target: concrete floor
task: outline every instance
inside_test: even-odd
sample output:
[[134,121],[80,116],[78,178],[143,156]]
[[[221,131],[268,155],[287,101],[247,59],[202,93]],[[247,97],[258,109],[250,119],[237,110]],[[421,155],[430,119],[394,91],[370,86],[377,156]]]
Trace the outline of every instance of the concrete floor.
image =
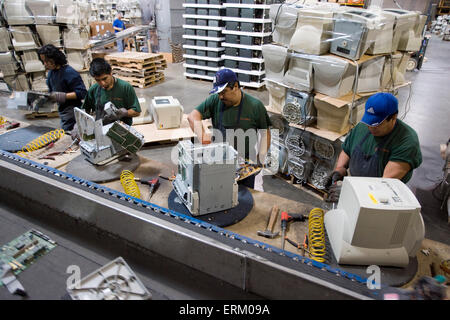
[[[13,206],[10,201],[5,201],[5,195],[0,195],[0,244],[6,243],[32,227],[47,233],[60,244],[58,251],[50,253],[56,255],[59,264],[49,264],[50,255],[43,257],[41,262],[34,265],[20,276],[22,283],[31,293],[30,299],[60,299],[65,293],[65,280],[68,276],[65,272],[68,265],[78,263],[82,268],[82,277],[120,255],[124,257],[144,283],[151,289],[155,299],[253,299],[258,298],[210,278],[198,275],[191,270],[185,269],[175,263],[171,263],[168,269],[164,270],[161,263],[155,265],[151,260],[145,261],[130,249],[121,248],[120,244],[111,244],[95,237],[84,237],[82,231],[74,231],[67,227],[46,223],[36,218],[32,219]],[[447,222],[447,212],[439,210],[440,203],[433,195],[433,190],[443,177],[442,167],[444,163],[439,154],[439,145],[446,142],[450,136],[450,114],[448,110],[450,98],[450,91],[448,85],[450,43],[433,35],[426,54],[428,60],[423,66],[421,70],[407,73],[407,79],[413,82],[412,89],[404,88],[399,91],[400,115],[407,109],[405,122],[411,125],[418,133],[423,155],[423,163],[414,173],[413,177],[408,184],[416,195],[423,207],[422,213],[426,226],[426,238],[450,245],[450,228]],[[184,67],[180,64],[170,64],[165,71],[165,82],[150,88],[136,90],[138,96],[150,99],[154,96],[171,95],[179,99],[187,113],[205,99],[213,83],[206,81],[184,79]],[[264,182],[265,191],[294,200],[320,205],[318,199],[278,178],[265,177]],[[162,162],[168,161],[173,145],[145,146],[139,153],[154,160]],[[26,121],[23,116],[24,112],[6,108],[6,97],[0,97],[0,115]],[[59,128],[59,119],[41,119],[32,121],[34,124]],[[264,104],[268,104],[268,94],[266,90],[260,91],[246,88],[247,92],[259,98]],[[19,299],[7,292],[5,288],[0,288],[0,299]],[[46,267],[51,266],[57,280],[52,285]],[[410,102],[406,103],[410,94]]]

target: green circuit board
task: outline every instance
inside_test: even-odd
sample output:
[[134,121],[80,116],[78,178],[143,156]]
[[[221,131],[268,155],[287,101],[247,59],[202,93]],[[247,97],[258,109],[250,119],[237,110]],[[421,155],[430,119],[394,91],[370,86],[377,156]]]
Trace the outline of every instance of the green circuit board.
[[[41,256],[46,254],[57,246],[57,243],[44,234],[36,230],[32,229],[7,244],[2,246],[0,250],[0,265],[8,264],[16,275],[28,268],[31,265]],[[3,285],[0,280],[0,286]]]

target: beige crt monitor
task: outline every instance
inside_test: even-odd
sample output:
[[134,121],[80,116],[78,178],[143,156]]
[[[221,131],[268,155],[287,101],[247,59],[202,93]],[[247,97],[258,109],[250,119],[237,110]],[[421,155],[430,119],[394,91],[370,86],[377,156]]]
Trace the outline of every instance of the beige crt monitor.
[[324,218],[326,231],[335,257],[339,264],[407,267],[410,257],[414,257],[420,248],[425,232],[424,223],[420,212],[421,206],[411,191],[404,183],[397,179],[360,177],[345,177],[337,208],[326,213]]
[[152,103],[151,107],[152,113],[157,129],[165,129],[176,128],[180,127],[181,122],[183,118],[183,113],[184,109],[180,103],[177,99],[171,96],[157,96],[152,99]]

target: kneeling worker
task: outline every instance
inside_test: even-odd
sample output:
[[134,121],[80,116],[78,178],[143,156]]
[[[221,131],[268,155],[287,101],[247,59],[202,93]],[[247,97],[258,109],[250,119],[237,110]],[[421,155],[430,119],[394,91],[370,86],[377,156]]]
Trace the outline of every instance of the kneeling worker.
[[[207,144],[211,143],[211,137],[205,133],[201,121],[205,119],[211,118],[213,127],[222,134],[223,141],[227,141],[232,139],[227,139],[227,133],[234,133],[234,143],[231,143],[243,158],[259,163],[263,163],[265,157],[271,141],[269,126],[271,125],[269,117],[265,108],[262,102],[241,90],[237,76],[231,69],[221,69],[216,73],[213,88],[210,92],[211,95],[191,112],[188,116],[189,123],[191,128],[203,144]],[[250,144],[251,137],[258,140],[258,133],[260,136],[260,143],[255,160],[253,157],[250,148],[254,148],[257,142],[257,140]],[[245,150],[240,150],[236,145],[245,147]],[[223,142],[216,138],[215,142]],[[241,129],[240,133],[237,131]]]
[[[368,99],[365,106],[365,112],[360,122],[352,129],[342,145],[342,150],[337,161],[336,167],[331,177],[331,183],[334,184],[348,174],[356,176],[395,178],[400,179],[405,183],[409,181],[415,168],[419,167],[422,161],[422,156],[417,133],[409,126],[398,118],[398,99],[390,93],[377,93]],[[333,200],[337,201],[336,194]]]
[[[115,78],[112,74],[111,66],[102,58],[94,58],[90,66],[90,75],[98,82],[89,88],[85,101],[81,107],[89,113],[95,113],[95,120],[103,119],[103,125],[111,123],[117,120],[121,120],[128,125],[132,126],[132,118],[140,115],[141,109],[139,102],[134,89],[128,82]],[[107,102],[111,102],[119,110],[114,116],[105,116],[104,106]]]

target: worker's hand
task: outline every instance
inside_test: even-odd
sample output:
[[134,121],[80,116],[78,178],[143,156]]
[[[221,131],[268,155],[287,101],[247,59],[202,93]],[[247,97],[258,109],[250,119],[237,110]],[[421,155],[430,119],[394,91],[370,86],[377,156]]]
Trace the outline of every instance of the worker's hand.
[[211,142],[211,136],[207,134],[203,134],[201,143],[204,145],[210,144]]
[[118,108],[117,117],[119,119],[121,119],[125,117],[128,117],[128,110],[125,108],[120,108],[119,110]]
[[329,188],[333,185],[335,185],[337,181],[342,181],[344,177],[339,171],[334,171],[326,178],[327,180],[325,184],[326,189],[327,188]]
[[128,116],[128,110],[124,108],[119,108],[121,109],[117,109],[117,111],[113,114],[108,115],[108,114],[104,116],[103,121],[103,125],[105,125],[116,121]]
[[59,103],[64,103],[66,100],[66,93],[64,92],[51,92],[49,98],[52,101]]
[[328,195],[326,199],[324,200],[327,202],[338,202],[340,195],[342,187],[342,181],[339,181],[334,184],[332,184],[328,191]]
[[79,139],[79,133],[77,125],[75,125],[70,134],[71,134],[72,141],[73,140]]

